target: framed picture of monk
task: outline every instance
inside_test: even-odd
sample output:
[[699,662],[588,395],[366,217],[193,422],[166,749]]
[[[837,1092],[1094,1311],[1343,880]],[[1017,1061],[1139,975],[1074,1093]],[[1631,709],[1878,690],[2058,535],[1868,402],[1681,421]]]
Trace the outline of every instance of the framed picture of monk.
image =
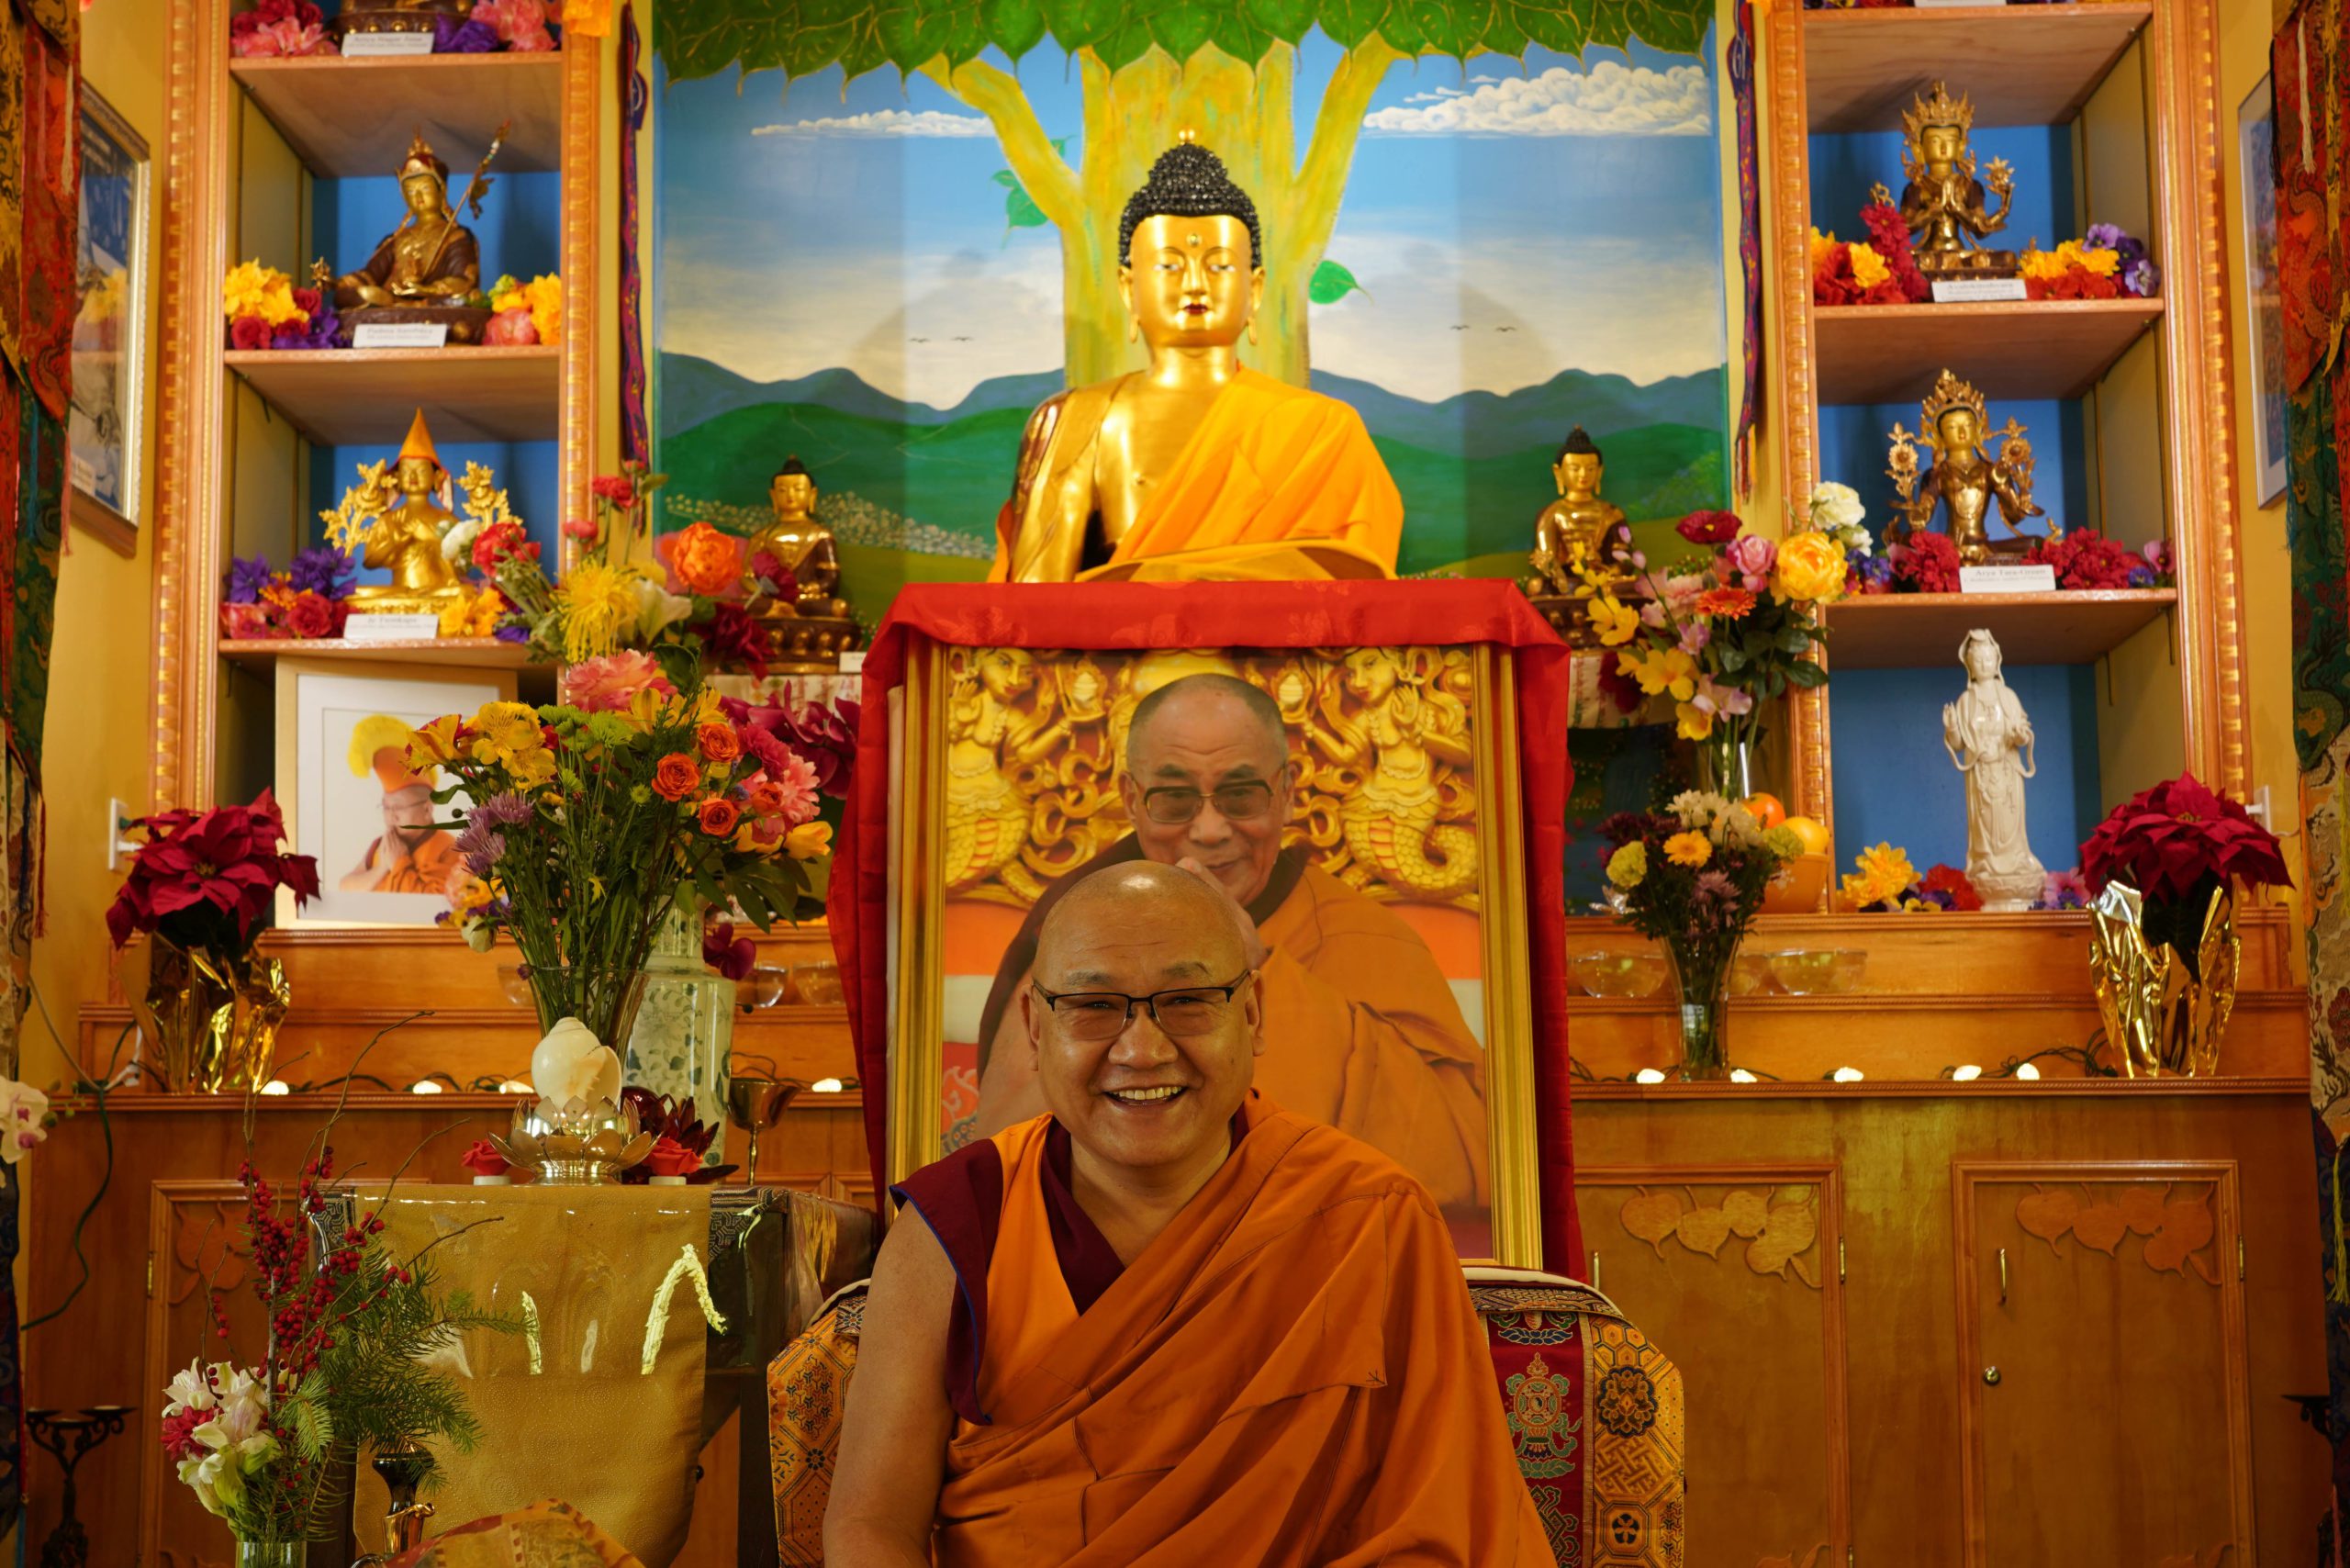
[[449,878],[459,864],[453,832],[446,825],[466,803],[435,805],[431,790],[446,780],[420,776],[406,763],[407,731],[449,712],[471,714],[488,701],[514,700],[516,686],[512,672],[453,671],[411,666],[353,667],[347,662],[286,657],[277,662],[276,790],[296,851],[318,858],[321,894],[298,911],[281,894],[276,923],[295,926],[431,925],[446,910]]
[[890,1179],[1042,1110],[1024,1004],[1039,926],[1058,898],[1093,869],[1136,858],[1181,867],[1228,898],[1244,939],[1263,1022],[1254,1085],[1281,1107],[1327,1122],[1386,1152],[1438,1200],[1463,1259],[1537,1267],[1541,1241],[1533,1147],[1532,1044],[1511,666],[1486,646],[1061,651],[928,644],[911,662],[896,722],[892,886],[896,889]]

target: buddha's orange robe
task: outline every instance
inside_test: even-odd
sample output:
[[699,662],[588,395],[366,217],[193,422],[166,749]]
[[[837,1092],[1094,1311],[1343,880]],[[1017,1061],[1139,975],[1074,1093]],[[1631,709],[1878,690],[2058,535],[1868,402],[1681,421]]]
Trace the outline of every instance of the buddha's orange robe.
[[985,1284],[989,1306],[978,1389],[990,1424],[960,1421],[949,1448],[935,1551],[941,1568],[1371,1568],[1371,1564],[1545,1568],[1553,1561],[1507,1436],[1484,1333],[1471,1305],[1449,1232],[1428,1195],[1390,1160],[1356,1140],[1254,1099],[1227,1162],[1081,1316],[1075,1309],[1049,1230],[1042,1177],[1047,1117],[997,1134],[1003,1167],[1003,1208]]
[[[408,860],[390,868],[380,885],[369,890],[386,893],[445,894],[452,873],[461,861],[454,836],[443,831],[434,833],[414,847]],[[359,869],[363,873],[377,870],[383,848],[380,837],[370,846]]]
[[1401,496],[1356,411],[1343,403],[1243,368],[1228,381],[1106,563],[1087,569],[1083,556],[1095,504],[1094,479],[1097,439],[1122,378],[1058,396],[1035,410],[1024,439],[1015,491],[998,517],[998,550],[989,581],[1061,582],[1080,580],[1391,578],[1395,571],[1403,516]]

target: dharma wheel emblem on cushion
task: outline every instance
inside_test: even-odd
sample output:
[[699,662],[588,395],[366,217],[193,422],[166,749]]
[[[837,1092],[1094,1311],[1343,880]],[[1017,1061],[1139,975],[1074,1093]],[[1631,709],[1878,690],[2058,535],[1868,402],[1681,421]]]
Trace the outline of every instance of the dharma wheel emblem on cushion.
[[1507,1377],[1504,1385],[1509,1403],[1509,1423],[1522,1474],[1530,1479],[1549,1479],[1568,1473],[1572,1468],[1576,1422],[1566,1414],[1568,1386],[1553,1375],[1539,1353],[1529,1358],[1523,1371]]
[[1620,1366],[1606,1372],[1594,1399],[1594,1413],[1608,1431],[1620,1438],[1633,1438],[1648,1430],[1654,1423],[1659,1410],[1654,1386],[1648,1373],[1637,1367]]

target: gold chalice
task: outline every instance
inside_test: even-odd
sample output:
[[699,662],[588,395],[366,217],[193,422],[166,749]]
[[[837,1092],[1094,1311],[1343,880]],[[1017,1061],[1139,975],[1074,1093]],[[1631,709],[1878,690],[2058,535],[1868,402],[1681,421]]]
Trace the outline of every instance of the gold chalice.
[[762,1132],[778,1125],[786,1107],[804,1085],[795,1080],[735,1075],[728,1082],[727,1104],[730,1121],[748,1134],[748,1151],[743,1170],[745,1184],[756,1183],[759,1137]]

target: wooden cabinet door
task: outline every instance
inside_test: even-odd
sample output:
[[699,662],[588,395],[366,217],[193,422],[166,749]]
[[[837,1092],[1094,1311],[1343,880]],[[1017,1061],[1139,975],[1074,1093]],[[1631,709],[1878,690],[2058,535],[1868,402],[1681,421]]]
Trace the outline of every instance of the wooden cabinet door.
[[[156,1439],[164,1387],[176,1373],[198,1360],[207,1362],[241,1357],[249,1365],[264,1338],[266,1324],[250,1279],[250,1259],[244,1248],[245,1198],[238,1182],[221,1181],[162,1181],[151,1183],[149,1204],[149,1277],[141,1419],[134,1418],[140,1478],[140,1562],[164,1568],[225,1568],[235,1560],[234,1540],[225,1525],[204,1509]],[[226,1345],[216,1338],[207,1294],[217,1289],[235,1338]]]
[[[1722,1568],[1843,1568],[1850,1529],[1840,1182],[1834,1165],[1584,1167],[1576,1175],[1588,1276],[1682,1372],[1685,1401],[1688,1562]],[[1604,1521],[1583,1521],[1588,1534]]]
[[2247,1365],[2239,1246],[2236,1163],[2215,1161],[2070,1163],[1963,1162],[1954,1167],[1965,1560],[1971,1568],[2073,1568],[2093,1562],[2122,1568],[2252,1568],[2254,1553]]

